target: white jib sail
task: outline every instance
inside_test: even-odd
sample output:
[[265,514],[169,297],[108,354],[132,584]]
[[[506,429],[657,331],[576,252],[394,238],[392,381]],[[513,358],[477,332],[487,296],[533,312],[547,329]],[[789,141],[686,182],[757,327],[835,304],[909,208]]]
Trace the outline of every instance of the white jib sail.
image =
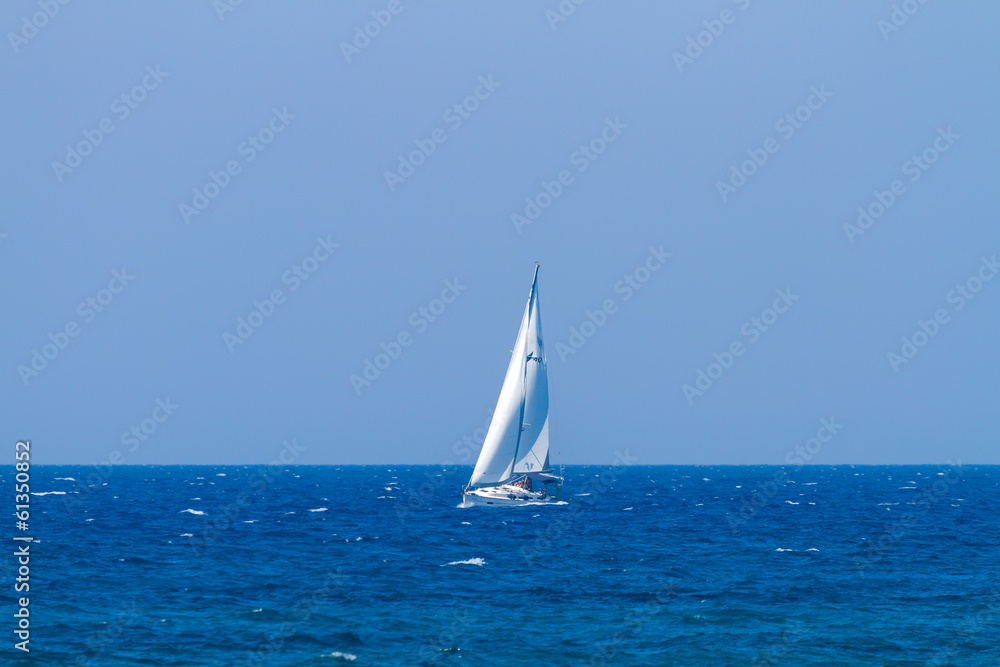
[[531,289],[505,378],[489,429],[470,481],[470,487],[490,486],[501,484],[509,480],[512,476],[518,452],[524,415],[526,371],[528,351],[527,347],[531,322],[532,306],[535,299],[535,281]]

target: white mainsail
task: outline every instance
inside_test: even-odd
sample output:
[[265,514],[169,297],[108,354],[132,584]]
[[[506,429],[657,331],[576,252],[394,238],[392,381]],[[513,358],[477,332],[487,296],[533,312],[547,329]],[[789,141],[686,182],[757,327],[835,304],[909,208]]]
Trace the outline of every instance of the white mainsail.
[[548,387],[541,328],[537,285],[538,267],[536,266],[533,282],[503,385],[489,430],[469,484],[471,488],[499,485],[509,481],[515,473],[548,471]]
[[526,341],[525,395],[521,437],[513,473],[517,473],[545,471],[549,469],[548,452],[548,390],[547,373],[542,336],[536,269],[536,278],[529,301],[529,324]]

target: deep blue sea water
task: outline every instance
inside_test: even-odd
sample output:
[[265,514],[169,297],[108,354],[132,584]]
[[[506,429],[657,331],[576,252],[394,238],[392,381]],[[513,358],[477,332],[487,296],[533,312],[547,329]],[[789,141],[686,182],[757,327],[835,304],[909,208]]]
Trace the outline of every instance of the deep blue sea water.
[[[855,466],[699,466],[567,467],[563,507],[457,508],[471,467],[392,466],[345,467],[141,466],[114,467],[42,466],[32,468],[32,495],[31,600],[31,657],[13,651],[13,547],[0,555],[1,662],[6,665],[293,665],[297,666],[368,665],[1000,665],[1000,466]],[[13,506],[12,473],[0,475],[0,497]]]

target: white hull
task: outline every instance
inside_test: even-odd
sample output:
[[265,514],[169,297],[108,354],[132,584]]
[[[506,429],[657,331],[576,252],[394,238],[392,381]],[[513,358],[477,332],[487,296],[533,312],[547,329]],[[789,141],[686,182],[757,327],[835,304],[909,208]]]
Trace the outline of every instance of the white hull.
[[509,485],[480,488],[464,492],[462,507],[489,506],[511,506],[544,505],[567,504],[558,500],[558,492],[554,495],[546,494],[544,495],[540,492],[528,491],[522,488]]

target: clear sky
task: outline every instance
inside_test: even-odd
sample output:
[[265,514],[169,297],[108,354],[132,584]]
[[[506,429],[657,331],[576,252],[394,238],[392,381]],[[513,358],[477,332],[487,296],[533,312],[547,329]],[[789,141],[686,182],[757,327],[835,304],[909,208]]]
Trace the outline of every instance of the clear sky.
[[1000,5],[986,3],[848,0],[832,3],[748,0],[675,3],[453,2],[140,2],[100,3],[12,0],[0,7],[2,206],[0,213],[0,443],[31,438],[35,463],[264,463],[294,449],[297,463],[474,463],[462,438],[474,439],[495,405],[536,261],[549,368],[554,462],[609,464],[627,447],[634,463],[987,463],[998,463],[1000,280],[991,280],[1000,251],[997,119],[1000,115]]

